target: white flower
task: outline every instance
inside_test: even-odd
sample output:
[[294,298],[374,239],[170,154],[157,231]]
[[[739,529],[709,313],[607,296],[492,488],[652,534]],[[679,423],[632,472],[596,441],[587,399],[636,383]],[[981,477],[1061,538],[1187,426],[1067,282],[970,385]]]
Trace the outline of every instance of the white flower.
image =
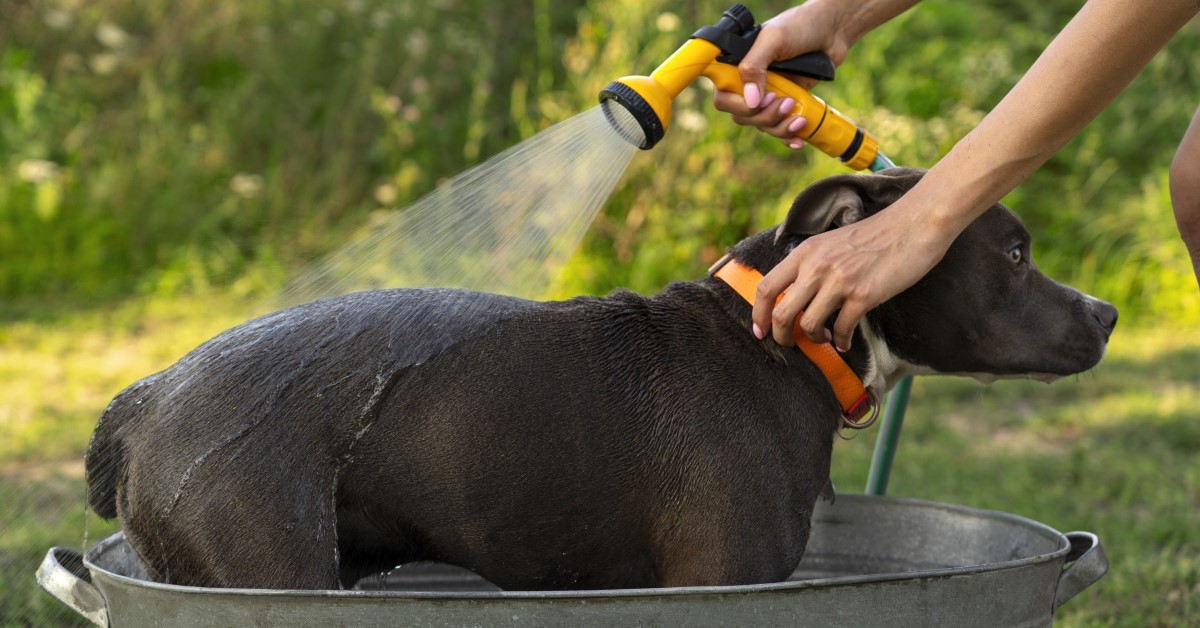
[[669,12],[665,12],[658,15],[655,23],[659,31],[664,32],[673,32],[680,26],[680,19],[676,14]]
[[123,30],[120,26],[114,23],[105,21],[100,23],[97,27],[95,33],[96,39],[102,44],[110,49],[116,50],[124,47],[128,42],[130,38],[127,32]]
[[231,191],[240,197],[247,199],[255,198],[259,195],[263,187],[263,180],[262,175],[242,173],[238,173],[232,177],[229,187]]
[[32,183],[40,183],[53,180],[57,178],[61,169],[57,163],[45,160],[35,159],[23,160],[18,166],[18,175],[22,180]]
[[694,132],[698,133],[704,131],[708,125],[705,116],[701,113],[693,109],[685,109],[680,111],[677,117],[677,123],[679,127],[690,132]]
[[381,205],[391,205],[398,199],[398,190],[395,185],[387,182],[376,187],[374,191],[374,199]]
[[52,30],[61,31],[67,30],[74,22],[74,17],[70,12],[60,9],[49,9],[43,17],[43,23]]
[[97,75],[106,76],[115,72],[120,63],[120,59],[116,54],[110,53],[99,53],[91,56],[88,61],[88,65]]

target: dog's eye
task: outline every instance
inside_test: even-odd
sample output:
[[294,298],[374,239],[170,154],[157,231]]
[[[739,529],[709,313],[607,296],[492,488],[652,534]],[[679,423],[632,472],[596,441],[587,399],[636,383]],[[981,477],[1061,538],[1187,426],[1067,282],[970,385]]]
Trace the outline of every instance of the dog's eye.
[[1016,246],[1011,249],[1008,254],[1009,254],[1010,258],[1013,263],[1019,263],[1023,260],[1022,246]]

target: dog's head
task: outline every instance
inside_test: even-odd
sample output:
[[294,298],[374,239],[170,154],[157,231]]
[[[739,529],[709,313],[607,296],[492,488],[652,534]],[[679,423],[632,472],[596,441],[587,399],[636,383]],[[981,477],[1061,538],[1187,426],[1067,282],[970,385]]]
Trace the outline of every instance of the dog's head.
[[[938,372],[969,375],[985,381],[1006,377],[1030,377],[1047,380],[1088,370],[1101,359],[1118,314],[1111,305],[1051,280],[1037,269],[1030,255],[1030,235],[1014,212],[998,204],[989,209],[960,234],[940,262],[921,281],[867,314],[864,333],[878,360],[891,360],[900,374]],[[747,239],[732,250],[733,256],[766,272],[808,236],[864,219],[896,201],[924,175],[923,169],[896,168],[870,175],[848,174],[825,178],[800,192],[783,224],[772,231]]]

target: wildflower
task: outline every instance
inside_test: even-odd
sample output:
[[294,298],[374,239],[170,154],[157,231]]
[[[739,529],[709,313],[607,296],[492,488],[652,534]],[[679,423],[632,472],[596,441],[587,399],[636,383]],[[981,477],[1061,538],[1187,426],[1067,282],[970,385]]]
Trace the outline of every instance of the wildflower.
[[255,198],[261,193],[263,186],[263,180],[262,175],[242,173],[238,173],[232,177],[229,187],[232,192],[238,196],[247,199]]

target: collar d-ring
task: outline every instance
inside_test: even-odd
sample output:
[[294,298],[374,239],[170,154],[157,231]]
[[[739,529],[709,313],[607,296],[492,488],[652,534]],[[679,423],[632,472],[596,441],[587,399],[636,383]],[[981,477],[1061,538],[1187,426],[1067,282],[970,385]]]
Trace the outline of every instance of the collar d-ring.
[[870,408],[870,412],[866,419],[861,421],[855,421],[852,417],[858,409],[858,407],[852,408],[851,411],[842,415],[842,427],[857,430],[866,429],[875,423],[880,413],[880,404],[877,393],[873,389],[867,388],[864,401],[868,401]]

